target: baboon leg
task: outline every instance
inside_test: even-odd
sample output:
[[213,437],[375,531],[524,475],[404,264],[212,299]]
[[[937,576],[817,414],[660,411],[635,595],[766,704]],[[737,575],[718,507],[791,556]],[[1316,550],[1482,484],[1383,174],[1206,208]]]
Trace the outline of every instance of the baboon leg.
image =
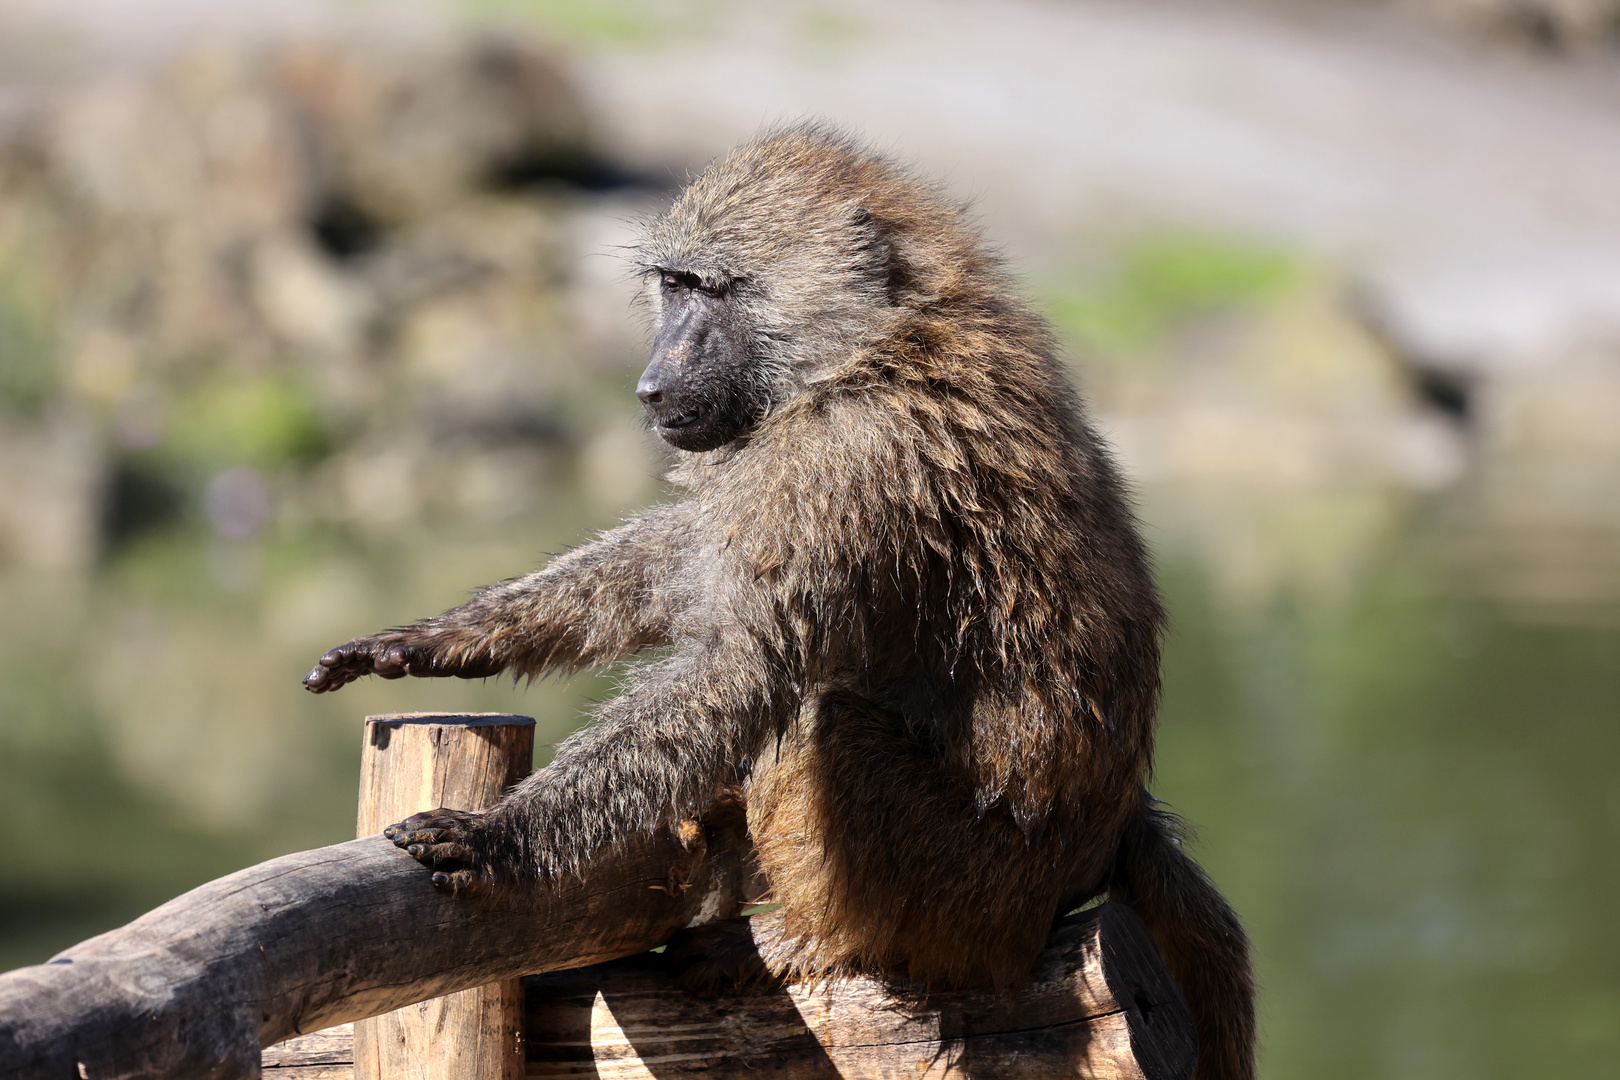
[[773,916],[759,915],[752,918],[735,918],[681,930],[667,945],[665,953],[679,982],[688,991],[701,991],[771,987],[780,981],[768,968],[755,938],[755,921],[771,921]]
[[950,984],[1015,984],[1023,978],[1045,940],[1077,860],[1099,858],[1105,867],[1113,849],[1097,855],[1059,828],[1027,837],[1003,805],[979,810],[971,780],[948,766],[938,750],[899,715],[849,694],[830,692],[809,705],[795,732],[758,762],[748,795],[749,824],[763,870],[786,918],[781,935],[765,942],[770,966],[793,977],[814,977],[846,970],[883,970],[906,964],[914,977]]

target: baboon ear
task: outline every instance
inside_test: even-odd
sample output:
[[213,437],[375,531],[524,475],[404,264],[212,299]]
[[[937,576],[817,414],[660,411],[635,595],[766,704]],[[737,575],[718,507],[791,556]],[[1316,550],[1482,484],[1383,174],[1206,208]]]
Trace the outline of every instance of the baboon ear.
[[858,247],[863,265],[871,276],[881,285],[890,303],[897,304],[907,299],[916,299],[918,291],[915,269],[906,255],[905,246],[892,224],[873,214],[867,208],[858,206],[854,212],[854,224],[859,238]]

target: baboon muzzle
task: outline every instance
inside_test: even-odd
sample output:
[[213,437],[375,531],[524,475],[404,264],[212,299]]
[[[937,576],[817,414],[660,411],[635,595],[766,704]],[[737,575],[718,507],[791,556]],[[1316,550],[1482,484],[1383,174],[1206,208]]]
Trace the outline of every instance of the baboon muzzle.
[[725,298],[689,290],[668,308],[653,348],[650,362],[638,381],[636,392],[644,407],[649,421],[660,436],[677,448],[694,451],[713,449],[735,439],[751,422],[746,410],[747,362],[746,334],[739,332]]

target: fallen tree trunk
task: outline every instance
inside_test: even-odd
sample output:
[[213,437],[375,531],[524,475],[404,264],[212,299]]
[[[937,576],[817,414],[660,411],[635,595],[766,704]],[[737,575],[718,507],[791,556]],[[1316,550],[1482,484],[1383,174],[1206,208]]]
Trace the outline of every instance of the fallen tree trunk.
[[260,1075],[260,1049],[298,1034],[380,1014],[425,999],[527,974],[591,964],[655,947],[684,925],[732,915],[746,902],[743,845],[734,829],[684,829],[681,840],[669,835],[623,849],[584,878],[480,901],[443,895],[429,885],[425,868],[380,835],[283,857],[203,885],[123,927],[75,946],[49,962],[0,975],[0,1080],[97,1080],[174,1077],[232,1080]]

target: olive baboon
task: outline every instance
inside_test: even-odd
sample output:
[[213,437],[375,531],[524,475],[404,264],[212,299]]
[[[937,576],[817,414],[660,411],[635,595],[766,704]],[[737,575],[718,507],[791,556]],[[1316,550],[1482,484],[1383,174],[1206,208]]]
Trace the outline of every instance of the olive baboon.
[[905,966],[913,976],[944,982],[1014,984],[1024,977],[1057,915],[1103,892],[1134,907],[1149,925],[1194,1011],[1205,1080],[1252,1076],[1253,1012],[1247,941],[1231,908],[1179,846],[1175,822],[1144,791],[1153,753],[1162,609],[1120,480],[1064,375],[1045,324],[1017,299],[962,207],[839,133],[808,125],[761,137],[708,168],[646,232],[637,252],[661,326],[637,393],[655,430],[682,453],[672,475],[690,493],[443,615],[332,649],[305,681],[320,693],[366,674],[475,677],[577,670],[663,646],[554,758],[486,813],[428,812],[387,830],[448,889],[577,871],[617,838],[699,812],[722,787],[742,787],[750,835],[781,912],[764,963],[788,978]]

